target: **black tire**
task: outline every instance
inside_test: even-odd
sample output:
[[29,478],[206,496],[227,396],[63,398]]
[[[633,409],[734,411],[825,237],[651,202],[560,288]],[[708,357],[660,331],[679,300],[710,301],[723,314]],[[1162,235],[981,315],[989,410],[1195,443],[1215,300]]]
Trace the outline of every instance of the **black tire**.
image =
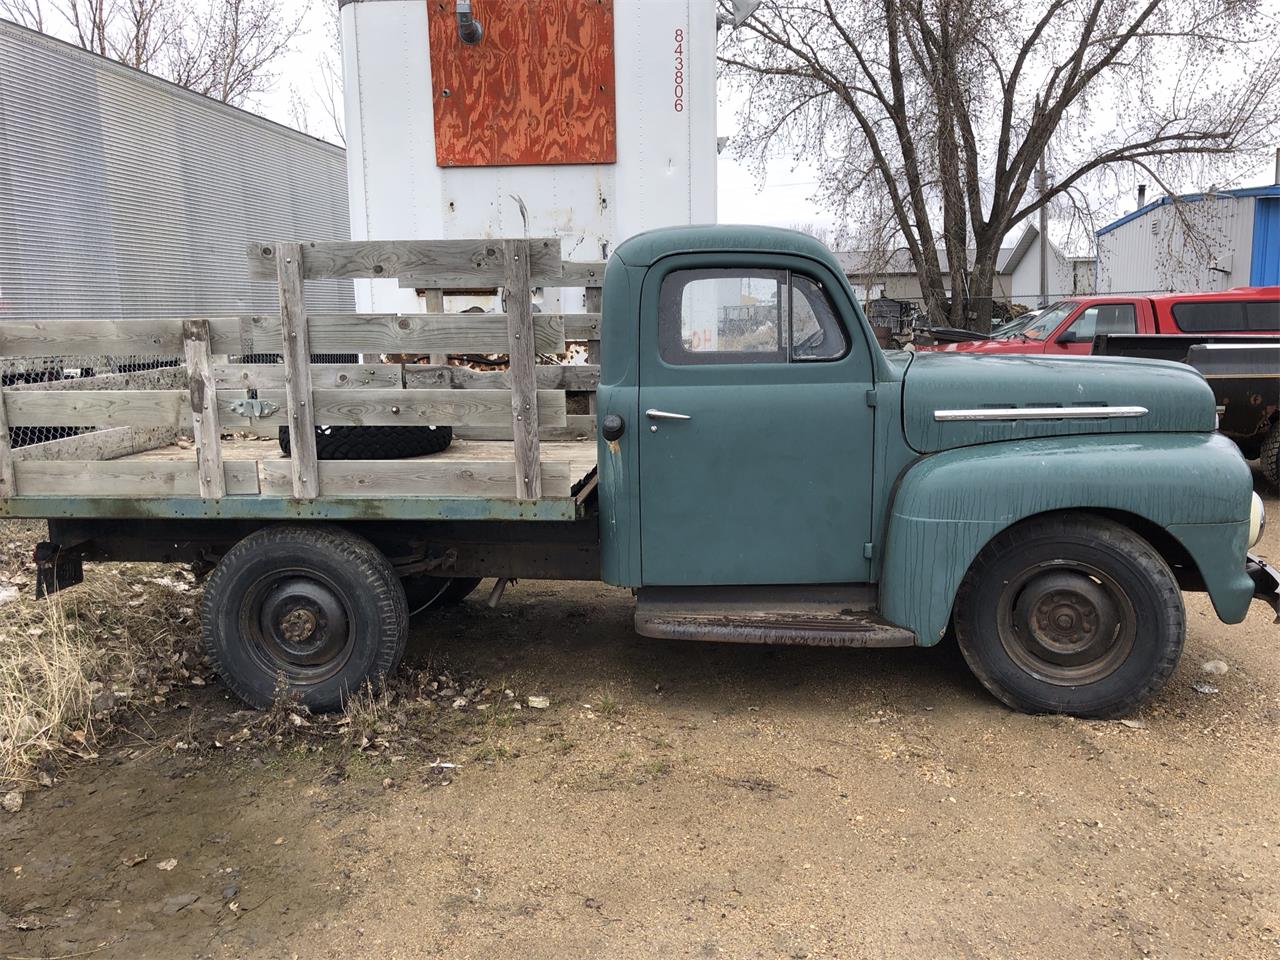
[[1262,472],[1265,478],[1274,486],[1280,486],[1280,421],[1276,421],[1271,427],[1262,443],[1259,459]]
[[458,578],[436,577],[425,574],[413,574],[402,579],[411,617],[434,607],[456,605],[472,593],[481,582],[481,578]]
[[1116,522],[1085,514],[1062,514],[1022,523],[996,536],[976,557],[956,596],[954,624],[959,646],[972,672],[994,696],[1010,707],[1027,713],[1067,713],[1089,718],[1113,718],[1127,714],[1155,695],[1166,684],[1181,654],[1185,632],[1185,613],[1178,585],[1166,562],[1147,542]]
[[279,694],[278,681],[283,681],[285,693],[314,711],[340,710],[347,697],[369,682],[376,687],[397,668],[406,646],[408,616],[405,595],[393,567],[369,541],[339,528],[282,525],[259,530],[241,540],[222,557],[206,583],[202,605],[202,634],[205,647],[223,680],[243,701],[256,708],[269,707]]
[[[441,452],[450,446],[452,439],[452,428],[447,426],[316,426],[317,457],[321,460],[372,460],[412,458]],[[289,428],[282,425],[279,429],[279,443],[283,454],[289,457],[291,448]]]

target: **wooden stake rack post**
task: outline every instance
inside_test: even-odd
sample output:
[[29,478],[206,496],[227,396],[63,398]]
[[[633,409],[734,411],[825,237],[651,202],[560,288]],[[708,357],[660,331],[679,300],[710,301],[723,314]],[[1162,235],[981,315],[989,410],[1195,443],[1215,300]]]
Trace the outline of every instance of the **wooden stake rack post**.
[[[221,504],[215,515],[264,515],[245,503],[275,497],[302,504],[338,499],[479,498],[520,501],[573,498],[583,485],[583,458],[545,459],[543,441],[588,440],[594,447],[594,417],[566,413],[565,391],[594,391],[599,365],[538,365],[538,355],[563,353],[566,339],[598,341],[600,313],[534,314],[530,293],[537,286],[599,286],[604,265],[562,262],[557,239],[461,241],[260,243],[249,248],[250,276],[278,284],[279,315],[130,320],[0,322],[0,357],[143,354],[183,359],[186,377],[161,389],[141,389],[127,375],[94,377],[80,389],[5,388],[0,394],[0,513],[26,516],[18,506],[28,498],[192,498]],[[304,290],[309,279],[391,279],[431,289],[502,287],[503,314],[444,313],[442,296],[427,301],[433,312],[416,314],[308,314]],[[472,443],[482,453],[397,460],[339,461],[317,459],[316,426],[452,426],[459,437],[510,443]],[[241,432],[273,437],[281,425],[290,428],[291,456],[247,459],[224,455],[224,434]],[[439,363],[382,363],[382,354],[429,355],[434,362],[456,353],[506,353],[508,370],[482,371]],[[162,427],[191,434],[194,455],[171,459],[137,456],[142,435]],[[92,433],[11,449],[8,429],[29,426],[96,428]],[[364,363],[312,364],[314,353],[361,353]],[[279,353],[282,363],[239,363],[235,357]]]

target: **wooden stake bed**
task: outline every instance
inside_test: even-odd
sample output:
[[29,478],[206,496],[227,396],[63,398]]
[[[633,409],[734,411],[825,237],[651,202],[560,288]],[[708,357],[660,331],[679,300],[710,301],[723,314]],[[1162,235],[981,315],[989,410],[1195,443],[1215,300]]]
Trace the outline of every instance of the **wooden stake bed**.
[[[580,285],[580,264],[565,269],[556,240],[252,244],[249,257],[254,276],[279,280],[280,316],[60,322],[0,321],[0,357],[148,354],[171,358],[168,376],[104,375],[87,380],[5,387],[0,395],[0,517],[147,517],[575,519],[595,482],[595,418],[567,413],[565,390],[594,390],[599,367],[537,364],[539,354],[563,351],[566,335],[598,336],[599,314],[534,315],[530,298],[531,286]],[[448,286],[503,283],[506,314],[306,315],[303,283],[314,278],[393,278],[401,271]],[[432,456],[391,460],[319,460],[314,439],[314,426],[452,426],[456,437],[450,448]],[[506,370],[480,371],[439,363],[449,352],[506,352],[511,360]],[[11,449],[8,430],[26,427],[92,428],[89,433]],[[340,364],[309,362],[318,351],[357,353],[360,362]],[[427,345],[435,364],[385,363],[386,356],[415,355]],[[282,457],[276,435],[283,424],[291,428],[292,457]],[[283,362],[238,363],[238,357],[260,360],[265,353]]]

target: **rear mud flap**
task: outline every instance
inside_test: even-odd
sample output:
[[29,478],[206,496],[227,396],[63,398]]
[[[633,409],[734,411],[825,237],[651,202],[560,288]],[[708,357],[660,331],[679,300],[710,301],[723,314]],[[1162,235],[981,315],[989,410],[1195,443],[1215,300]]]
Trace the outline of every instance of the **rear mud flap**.
[[82,555],[65,550],[58,543],[42,542],[36,546],[33,558],[36,566],[36,598],[40,599],[84,581]]

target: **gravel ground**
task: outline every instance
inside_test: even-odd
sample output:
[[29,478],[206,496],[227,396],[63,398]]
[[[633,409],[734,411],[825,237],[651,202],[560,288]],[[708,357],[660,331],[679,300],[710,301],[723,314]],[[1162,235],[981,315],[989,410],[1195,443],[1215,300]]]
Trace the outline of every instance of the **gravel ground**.
[[[666,643],[634,635],[629,594],[597,585],[520,583],[493,612],[474,600],[417,627],[413,660],[429,677],[445,667],[490,691],[455,709],[447,698],[411,716],[393,706],[379,727],[387,740],[357,750],[323,738],[230,740],[246,719],[216,684],[192,690],[184,705],[136,712],[97,761],[70,766],[52,789],[29,794],[20,814],[0,815],[0,956],[195,957],[823,957],[1160,958],[1280,957],[1280,629],[1260,602],[1241,625],[1220,625],[1205,598],[1188,595],[1189,643],[1176,676],[1156,701],[1127,723],[1019,716],[998,705],[971,679],[954,649],[855,651]],[[1273,496],[1263,554],[1280,562],[1280,505]],[[549,697],[547,709],[527,707],[528,695]],[[1204,673],[1209,660],[1224,661],[1226,674]]]

